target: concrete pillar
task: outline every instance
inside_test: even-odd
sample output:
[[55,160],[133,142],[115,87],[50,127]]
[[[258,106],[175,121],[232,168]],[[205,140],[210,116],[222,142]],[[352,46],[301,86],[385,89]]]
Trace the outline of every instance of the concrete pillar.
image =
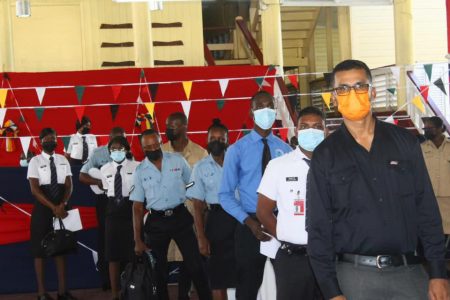
[[134,43],[135,57],[135,61],[136,67],[154,67],[153,50],[153,46],[150,9],[149,11],[148,3],[132,3],[132,11]]

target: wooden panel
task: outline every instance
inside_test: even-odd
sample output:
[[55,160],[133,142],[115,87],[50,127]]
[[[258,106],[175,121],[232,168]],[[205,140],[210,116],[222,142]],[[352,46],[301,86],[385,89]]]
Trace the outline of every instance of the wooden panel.
[[179,65],[184,65],[184,61],[182,60],[173,60],[169,61],[161,60],[154,60],[154,65],[157,66],[162,66]]
[[101,24],[100,29],[131,29],[133,28],[132,23],[126,23],[122,24]]
[[288,12],[284,13],[284,11],[281,15],[281,18],[282,22],[289,21],[309,20],[313,20],[315,16],[315,13],[313,12],[291,12],[293,13]]
[[307,37],[308,36],[308,32],[306,31],[286,31],[288,32],[283,32],[282,37],[282,38],[286,40],[295,39],[303,39]]
[[182,23],[180,22],[174,22],[172,23],[152,23],[152,28],[167,28],[182,27]]
[[312,25],[312,21],[293,21],[291,22],[282,22],[282,29],[283,31],[300,30],[310,30],[313,24]]
[[183,42],[184,41],[178,40],[176,41],[171,41],[167,42],[161,41],[153,41],[153,46],[157,47],[158,46],[180,46],[184,45]]
[[303,47],[304,45],[304,40],[302,39],[294,40],[296,39],[292,39],[288,40],[282,40],[283,48],[296,48]]
[[103,42],[101,45],[102,48],[112,48],[129,47],[133,47],[135,43],[131,42],[113,43],[107,42]]
[[106,62],[102,62],[102,67],[111,67],[128,66],[135,66],[135,62],[133,61],[128,61],[116,62],[112,62],[104,61]]

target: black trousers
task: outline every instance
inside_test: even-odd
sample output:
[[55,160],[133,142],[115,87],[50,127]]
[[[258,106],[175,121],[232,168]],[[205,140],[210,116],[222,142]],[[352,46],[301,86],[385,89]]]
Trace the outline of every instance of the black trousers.
[[262,282],[266,257],[260,253],[260,241],[256,239],[256,238],[248,227],[239,223],[236,225],[235,234],[235,249],[237,268],[237,277],[236,298],[240,300],[256,300],[257,294]]
[[299,254],[288,254],[285,250],[279,249],[273,262],[275,274],[277,290],[277,300],[293,299],[312,300],[318,299],[320,294],[316,287],[315,278],[311,269],[308,256]]
[[105,229],[106,211],[108,202],[108,198],[105,194],[96,195],[96,214],[98,226],[97,231],[98,229],[98,240],[97,238],[98,246],[98,259],[97,268],[100,273],[102,285],[109,286],[109,267],[105,257]]
[[208,280],[202,259],[198,248],[198,244],[193,229],[193,219],[191,215],[185,207],[182,208],[169,217],[161,216],[155,213],[149,214],[145,226],[146,242],[153,252],[156,260],[157,284],[157,288],[159,299],[169,299],[167,285],[168,275],[167,256],[168,248],[172,238],[179,248],[184,260],[184,264],[193,282],[200,300],[212,299],[211,291],[208,284]]

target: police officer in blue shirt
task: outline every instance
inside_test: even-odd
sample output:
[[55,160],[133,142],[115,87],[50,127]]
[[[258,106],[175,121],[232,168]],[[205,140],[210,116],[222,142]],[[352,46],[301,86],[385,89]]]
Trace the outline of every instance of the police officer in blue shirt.
[[[96,196],[96,214],[98,226],[98,260],[97,267],[101,276],[103,289],[105,290],[110,287],[109,279],[108,264],[105,259],[105,221],[106,209],[108,201],[108,198],[103,190],[101,175],[97,178],[92,177],[89,172],[92,169],[98,169],[98,175],[100,175],[99,169],[104,165],[112,161],[109,150],[107,145],[105,145],[94,149],[92,154],[86,163],[81,168],[79,176],[79,181],[84,184],[94,186],[99,188],[92,188]],[[113,127],[110,132],[110,140],[117,136],[125,136],[125,132],[123,128],[119,127]]]
[[234,288],[236,285],[236,262],[234,252],[234,233],[236,224],[236,220],[226,212],[223,209],[219,203],[218,192],[222,175],[222,169],[225,153],[228,146],[228,129],[221,123],[219,119],[214,119],[212,124],[208,129],[208,148],[209,155],[198,162],[194,166],[190,181],[194,184],[186,193],[187,198],[192,200],[194,204],[194,219],[200,252],[203,256],[207,257],[207,269],[214,299],[217,300],[227,299],[227,288]]
[[[143,132],[141,136],[141,144],[146,157],[136,169],[134,176],[134,188],[129,198],[133,202],[133,215],[135,250],[136,254],[140,255],[146,250],[147,246],[151,247],[156,259],[157,285],[158,294],[160,299],[168,299],[167,281],[168,277],[167,258],[168,247],[171,239],[175,240],[183,256],[186,267],[191,275],[198,294],[199,299],[211,299],[211,293],[193,229],[193,218],[184,205],[186,189],[191,173],[189,166],[184,158],[178,154],[163,152],[161,148],[161,140],[159,134],[154,130],[150,129]],[[144,226],[143,225],[144,203],[150,213]],[[145,244],[142,239],[142,227],[144,227]]]
[[[227,149],[224,163],[222,180],[219,195],[220,205],[240,223],[236,226],[235,239],[235,245],[237,265],[237,273],[238,279],[236,293],[239,299],[255,300],[262,281],[266,257],[260,254],[260,242],[269,240],[256,216],[257,198],[257,190],[266,166],[270,159],[280,156],[291,151],[291,147],[280,139],[272,134],[272,127],[275,120],[274,97],[265,91],[259,91],[251,98],[251,114],[254,119],[255,124],[252,131]],[[235,192],[237,188],[240,200],[236,199]]]

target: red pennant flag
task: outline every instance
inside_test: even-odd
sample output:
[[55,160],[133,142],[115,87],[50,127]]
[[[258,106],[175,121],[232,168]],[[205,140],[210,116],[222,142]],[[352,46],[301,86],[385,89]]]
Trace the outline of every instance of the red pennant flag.
[[123,86],[113,86],[111,87],[114,99],[114,100],[118,100],[117,99],[121,91],[122,87]]
[[298,90],[299,88],[297,75],[288,75],[288,77],[292,85]]
[[287,139],[288,132],[288,128],[280,128],[279,130],[280,136],[283,141],[286,141]]
[[420,92],[422,96],[425,100],[426,101],[428,102],[428,96],[429,90],[429,86],[420,86]]
[[78,106],[74,108],[78,119],[81,123],[81,120],[84,114],[85,108],[85,106]]
[[394,124],[397,125],[398,125],[399,121],[398,119],[394,119]]
[[147,85],[143,85],[145,86],[141,86],[141,92],[140,90],[141,99],[144,100],[146,101],[144,102],[152,102],[152,97],[150,93],[149,89]]

